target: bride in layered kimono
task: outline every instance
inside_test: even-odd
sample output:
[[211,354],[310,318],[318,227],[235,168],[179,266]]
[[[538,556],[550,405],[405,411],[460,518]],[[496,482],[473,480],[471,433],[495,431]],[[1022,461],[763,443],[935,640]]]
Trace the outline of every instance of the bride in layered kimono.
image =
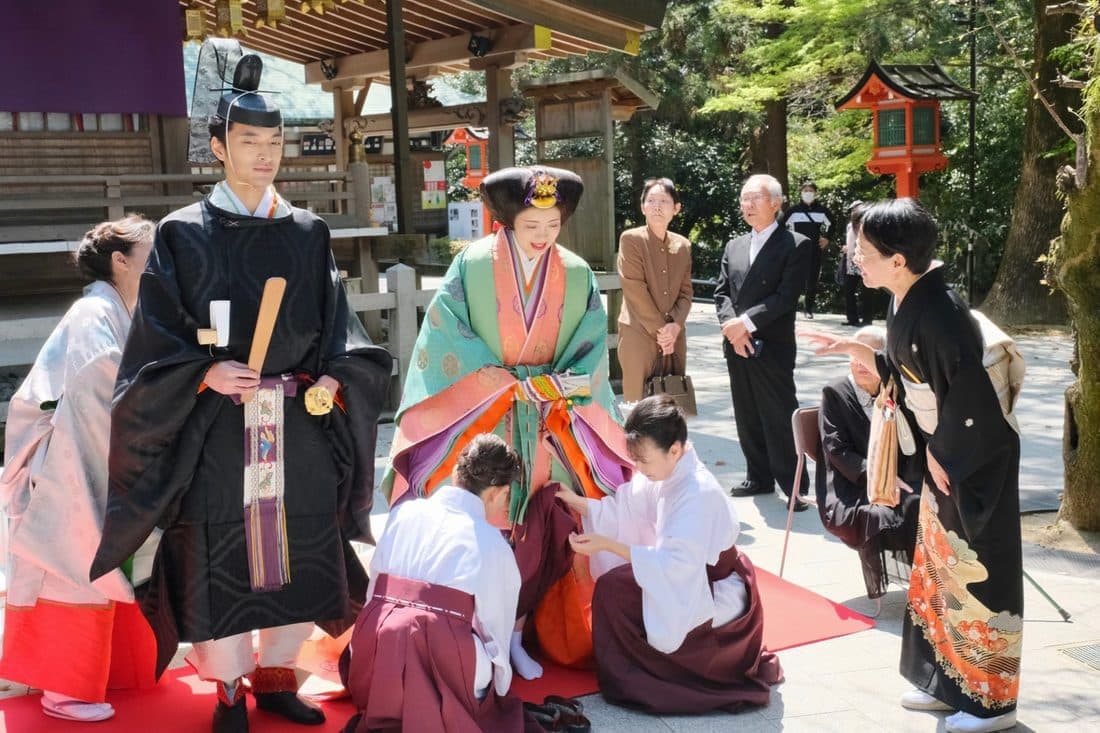
[[511,648],[513,664],[520,675],[529,679],[541,676],[541,666],[529,657],[521,645],[523,623],[551,586],[571,569],[574,557],[567,538],[577,522],[554,495],[559,484],[592,498],[600,498],[631,478],[631,466],[609,383],[606,338],[608,322],[594,274],[585,261],[556,242],[563,224],[575,210],[584,188],[580,178],[567,170],[539,166],[497,170],[482,182],[482,199],[502,227],[493,235],[469,244],[455,259],[426,311],[396,419],[397,429],[383,488],[392,506],[408,497],[427,495],[446,482],[461,451],[475,434],[494,431],[518,452],[524,471],[513,491],[510,512],[512,541],[523,582]]
[[855,258],[867,286],[887,288],[893,295],[887,321],[887,347],[884,354],[858,342],[818,332],[801,332],[818,346],[817,354],[847,354],[902,387],[904,402],[926,444],[927,464],[919,511],[918,531],[902,641],[901,672],[914,687],[900,698],[901,706],[912,710],[957,711],[944,720],[947,733],[987,733],[1015,726],[1022,644],[1023,581],[1019,499],[1020,438],[1012,408],[1022,382],[1023,360],[999,330],[982,317],[976,317],[945,281],[942,268],[932,260],[938,235],[936,222],[914,199],[905,198],[873,204],[864,214]]
[[93,281],[49,336],[27,377],[11,401],[5,440],[5,467],[0,479],[0,504],[10,521],[11,560],[0,676],[44,690],[41,705],[48,716],[89,723],[112,717],[115,709],[104,700],[107,689],[151,687],[154,683],[155,647],[151,630],[135,604],[129,574],[118,569],[91,583],[88,572],[101,536],[107,493],[107,460],[111,401],[122,350],[129,332],[139,281],[153,242],[154,224],[136,215],[102,224],[87,232],[75,256],[81,273]]

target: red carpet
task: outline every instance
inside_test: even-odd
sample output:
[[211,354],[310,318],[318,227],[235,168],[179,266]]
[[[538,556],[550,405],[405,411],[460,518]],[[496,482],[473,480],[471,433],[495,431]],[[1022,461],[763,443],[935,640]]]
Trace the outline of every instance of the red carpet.
[[[118,711],[112,720],[94,724],[61,721],[42,715],[37,694],[0,700],[0,733],[201,733],[208,730],[213,707],[213,685],[199,680],[190,667],[170,671],[154,690],[142,692],[112,692],[109,699]],[[757,567],[757,576],[765,612],[764,640],[768,649],[776,651],[858,632],[875,626],[871,619]],[[546,663],[544,676],[535,682],[514,678],[512,691],[526,701],[541,702],[546,695],[554,694],[575,697],[599,691],[593,672],[573,670]],[[338,732],[355,711],[348,699],[321,703],[328,719],[325,725],[306,729],[256,710],[249,712],[253,729],[260,733]]]
[[[756,566],[757,581],[765,611],[764,643],[769,650],[777,651],[858,632],[875,626],[873,620],[813,592],[796,585]],[[511,690],[524,700],[539,703],[548,695],[553,694],[575,697],[598,692],[596,677],[592,672],[570,669],[544,662],[544,676],[537,680],[527,681],[515,676]]]
[[[111,720],[95,723],[83,723],[60,720],[46,716],[41,712],[39,695],[35,694],[0,700],[0,733],[204,733],[209,732],[214,705],[214,684],[199,680],[190,666],[168,671],[155,689],[138,692],[117,691],[108,693],[108,698],[117,711]],[[354,707],[348,699],[321,704],[328,720],[323,726],[308,727],[292,724],[278,717],[255,709],[253,700],[249,698],[251,728],[259,733],[338,733],[354,712]]]

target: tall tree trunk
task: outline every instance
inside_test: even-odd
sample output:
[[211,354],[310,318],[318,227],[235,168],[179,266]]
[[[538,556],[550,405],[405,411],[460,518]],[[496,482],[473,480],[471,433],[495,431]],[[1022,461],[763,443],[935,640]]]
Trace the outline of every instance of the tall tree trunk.
[[[785,193],[789,191],[787,141],[787,101],[784,97],[764,103],[764,118],[760,126],[752,132],[749,142],[749,152],[751,164],[751,173],[772,175],[779,181]],[[765,38],[774,39],[780,37],[786,28],[783,23],[771,22],[764,25]],[[783,5],[788,6],[793,5],[793,0],[784,0]]]
[[1057,281],[1068,298],[1077,336],[1077,381],[1067,390],[1063,451],[1065,467],[1065,487],[1060,517],[1079,529],[1100,531],[1100,424],[1100,205],[1100,119],[1100,55],[1096,53],[1084,107],[1087,140],[1089,144],[1086,186],[1068,195],[1068,211],[1063,221],[1060,247],[1057,251]]
[[[995,280],[980,309],[1000,324],[1065,323],[1067,313],[1064,297],[1043,283],[1043,265],[1036,261],[1048,251],[1051,240],[1058,236],[1058,223],[1063,208],[1052,185],[1058,167],[1066,161],[1046,156],[1051,149],[1065,142],[1065,136],[1035,96],[1030,93],[1026,115],[1024,151],[1020,179],[1014,198],[1011,223],[1002,258]],[[1051,50],[1070,41],[1076,17],[1071,15],[1047,16],[1044,11],[1049,0],[1034,0],[1035,44],[1032,75],[1060,115],[1072,126],[1077,120],[1068,110],[1075,109],[1079,103],[1079,93],[1058,87],[1051,82],[1060,73],[1057,65],[1048,58]]]
[[765,102],[764,119],[761,125],[753,131],[750,141],[751,173],[766,173],[776,178],[783,187],[784,191],[788,191],[787,118],[787,105],[786,98]]

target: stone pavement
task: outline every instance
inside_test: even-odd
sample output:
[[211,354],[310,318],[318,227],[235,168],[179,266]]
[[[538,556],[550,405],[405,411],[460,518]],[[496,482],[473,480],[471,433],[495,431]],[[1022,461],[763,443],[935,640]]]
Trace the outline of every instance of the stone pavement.
[[[909,687],[897,672],[905,594],[899,587],[885,595],[875,629],[780,652],[787,680],[774,689],[770,706],[737,714],[654,717],[612,706],[596,695],[583,699],[594,730],[603,733],[640,733],[652,731],[841,731],[848,733],[879,731],[926,733],[943,730],[945,714],[909,712],[900,708],[896,699]],[[1025,570],[1073,616],[1069,624],[1027,582],[1022,684],[1017,731],[1050,732],[1100,730],[1100,670],[1067,656],[1062,649],[1097,645],[1093,660],[1100,659],[1100,565],[1097,556],[1055,551],[1025,544]],[[1023,433],[1021,489],[1024,509],[1056,509],[1062,485],[1061,439],[1063,390],[1073,380],[1067,365],[1072,349],[1067,333],[1024,336],[1018,338],[1030,370],[1018,410]],[[698,453],[726,487],[743,479],[744,461],[737,442],[718,328],[711,304],[696,303],[688,321],[689,369],[695,384],[699,414],[688,423]],[[784,577],[861,612],[874,613],[874,605],[866,599],[857,555],[824,533],[815,511],[796,513]],[[772,495],[734,499],[742,524],[739,544],[755,564],[778,574],[786,514],[785,506]],[[802,347],[795,376],[801,405],[817,403],[822,384],[844,373],[846,366],[840,359],[817,359]],[[841,332],[840,317],[826,314],[801,325]],[[380,427],[378,478],[393,435],[392,424]],[[376,532],[380,532],[386,518],[385,500],[376,496]]]

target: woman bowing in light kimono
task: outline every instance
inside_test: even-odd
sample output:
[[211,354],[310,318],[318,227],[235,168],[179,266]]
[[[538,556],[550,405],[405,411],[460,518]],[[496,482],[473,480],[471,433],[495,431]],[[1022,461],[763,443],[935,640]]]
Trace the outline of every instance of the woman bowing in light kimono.
[[1009,383],[996,386],[983,363],[983,329],[958,295],[946,284],[942,267],[932,261],[938,234],[936,222],[915,200],[906,198],[873,204],[864,214],[855,257],[867,286],[887,288],[894,295],[887,317],[887,351],[878,353],[855,341],[815,332],[802,332],[819,346],[817,354],[847,354],[902,386],[904,403],[925,441],[927,462],[902,646],[901,673],[916,687],[902,696],[900,705],[911,710],[957,710],[945,720],[949,733],[985,733],[1015,726],[1022,643],[1023,588],[1018,486],[1020,443],[1011,409],[1014,391]]
[[[469,244],[455,259],[427,309],[405,383],[389,467],[382,486],[392,505],[410,496],[426,496],[446,482],[463,447],[479,432],[496,432],[516,450],[523,466],[522,478],[513,488],[510,512],[513,545],[523,581],[511,649],[513,665],[523,678],[540,677],[542,669],[521,647],[523,620],[534,610],[548,589],[572,568],[573,556],[567,539],[576,521],[554,497],[557,484],[590,497],[603,497],[630,477],[630,464],[608,381],[607,319],[594,274],[585,261],[556,242],[562,226],[577,207],[584,187],[580,178],[566,170],[537,166],[503,169],[488,176],[481,185],[482,199],[502,227],[493,235]],[[541,638],[544,649],[560,640]]]
[[121,569],[89,583],[89,568],[99,543],[107,494],[107,461],[111,401],[122,350],[129,331],[140,278],[150,251],[154,230],[153,223],[136,215],[101,224],[86,234],[74,258],[82,274],[93,281],[47,339],[27,377],[10,402],[5,441],[6,465],[0,479],[0,504],[10,521],[11,572],[5,614],[0,676],[44,690],[41,702],[45,714],[69,720],[93,722],[112,717],[115,709],[104,700],[107,689],[151,687],[154,683],[155,647],[151,630],[135,604],[130,580]]
[[733,505],[687,440],[687,427],[682,411],[669,396],[654,396],[639,401],[626,420],[625,435],[637,469],[634,478],[611,496],[596,500],[561,491],[558,496],[582,517],[584,533],[570,537],[574,551],[589,556],[596,583],[592,603],[594,656],[601,692],[609,701],[659,714],[693,714],[768,704],[771,686],[783,679],[778,658],[763,647],[763,614],[753,564],[734,545],[740,525]]

